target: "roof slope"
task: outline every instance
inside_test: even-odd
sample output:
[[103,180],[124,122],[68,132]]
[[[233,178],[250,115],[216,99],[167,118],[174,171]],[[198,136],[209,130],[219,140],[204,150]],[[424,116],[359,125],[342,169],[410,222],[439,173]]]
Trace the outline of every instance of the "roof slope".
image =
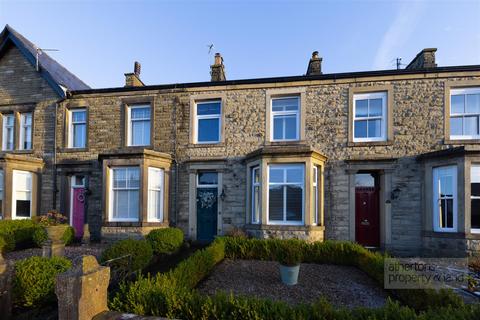
[[[65,96],[64,89],[71,90],[85,90],[90,89],[90,87],[46,53],[45,52],[41,52],[38,57],[40,69],[42,74],[51,85],[57,86],[56,90],[60,95]],[[7,24],[4,29],[0,34],[0,51],[3,49],[7,41],[10,40],[15,44],[35,68],[36,64],[37,49],[40,48],[34,44]]]

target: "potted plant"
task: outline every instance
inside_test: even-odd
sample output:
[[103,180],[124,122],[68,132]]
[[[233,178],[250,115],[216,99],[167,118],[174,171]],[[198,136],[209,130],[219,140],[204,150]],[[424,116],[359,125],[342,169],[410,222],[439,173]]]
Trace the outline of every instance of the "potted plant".
[[281,246],[277,250],[277,260],[280,264],[280,269],[281,279],[284,284],[289,285],[293,285],[297,284],[298,280],[298,276],[300,267],[300,262],[302,261],[302,257],[301,248],[293,243],[288,242]]
[[45,215],[38,217],[38,223],[44,227],[47,233],[48,239],[52,241],[52,243],[58,243],[62,241],[62,237],[68,227],[67,220],[65,216],[57,212],[52,210]]

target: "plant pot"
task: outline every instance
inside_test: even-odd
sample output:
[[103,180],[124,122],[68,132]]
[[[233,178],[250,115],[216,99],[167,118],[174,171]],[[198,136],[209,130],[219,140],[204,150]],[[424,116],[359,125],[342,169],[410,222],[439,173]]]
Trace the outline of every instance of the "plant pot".
[[300,266],[301,265],[291,266],[280,265],[280,269],[281,279],[284,284],[289,285],[296,285],[298,281],[298,277]]
[[45,229],[47,233],[48,239],[52,241],[53,243],[57,243],[62,242],[62,238],[65,232],[68,227],[68,225],[57,225],[53,226],[49,226],[45,227]]

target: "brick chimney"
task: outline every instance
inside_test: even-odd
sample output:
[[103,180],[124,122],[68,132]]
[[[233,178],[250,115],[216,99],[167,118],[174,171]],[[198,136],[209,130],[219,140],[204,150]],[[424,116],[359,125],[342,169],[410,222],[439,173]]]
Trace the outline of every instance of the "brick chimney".
[[307,72],[306,74],[309,75],[321,75],[322,73],[321,68],[322,58],[318,56],[318,51],[314,51],[308,65]]
[[125,73],[125,87],[135,87],[144,86],[144,84],[140,79],[141,68],[141,64],[135,60],[134,65],[134,72],[132,73]]
[[213,82],[220,81],[224,81],[226,80],[225,71],[225,67],[223,63],[223,59],[220,53],[216,53],[214,59],[214,63],[211,67],[211,73],[210,71],[211,77],[211,81]]
[[406,69],[414,70],[417,69],[428,69],[437,67],[437,64],[435,62],[435,53],[437,50],[437,48],[426,48],[419,52],[416,56],[406,67]]

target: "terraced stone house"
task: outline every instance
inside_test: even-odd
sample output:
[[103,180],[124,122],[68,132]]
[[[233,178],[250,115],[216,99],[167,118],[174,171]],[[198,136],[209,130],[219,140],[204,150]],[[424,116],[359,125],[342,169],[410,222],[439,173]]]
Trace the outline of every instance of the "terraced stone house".
[[321,73],[322,60],[314,51],[305,75],[262,79],[226,80],[223,59],[218,53],[211,68],[211,82],[147,85],[140,80],[140,65],[136,63],[133,73],[126,73],[125,87],[92,89],[7,25],[0,35],[0,183],[1,211],[3,219],[18,219],[35,216],[55,208],[66,215],[79,237],[88,236],[97,241],[144,234],[153,228],[175,225],[183,229],[191,240],[208,241],[238,226],[256,237],[297,237],[310,240],[336,239],[356,241],[366,246],[382,248],[401,255],[461,255],[479,253],[480,243],[480,65],[439,67],[435,63],[435,49],[423,49],[405,69],[329,74]]

